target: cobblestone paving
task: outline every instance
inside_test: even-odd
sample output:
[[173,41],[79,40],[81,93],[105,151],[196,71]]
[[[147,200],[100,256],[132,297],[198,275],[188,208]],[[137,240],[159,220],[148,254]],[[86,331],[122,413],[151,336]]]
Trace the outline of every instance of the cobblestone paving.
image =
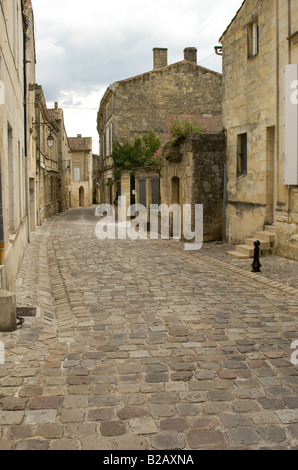
[[298,263],[276,257],[264,258],[261,274],[251,274],[250,262],[230,260],[225,253],[231,247],[220,244],[208,244],[199,252],[185,252],[182,243],[173,241],[98,241],[95,236],[95,208],[70,211],[48,220],[37,231],[28,247],[16,285],[18,306],[37,306],[37,317],[26,318],[23,327],[15,332],[0,334],[0,339],[5,345],[5,364],[0,366],[0,449],[32,450],[146,450],[243,449],[297,449],[298,439],[298,367],[291,364],[291,342],[298,339]]

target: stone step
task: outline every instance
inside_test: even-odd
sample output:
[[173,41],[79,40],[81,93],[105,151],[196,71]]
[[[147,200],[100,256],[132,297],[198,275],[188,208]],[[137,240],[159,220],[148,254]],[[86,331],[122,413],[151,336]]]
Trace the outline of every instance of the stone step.
[[254,248],[248,245],[237,245],[236,248],[236,252],[241,253],[248,256],[248,257],[252,257],[254,254]]
[[[261,249],[264,250],[269,249],[271,248],[270,243],[269,241],[262,240],[258,240],[261,242]],[[253,248],[254,248],[254,242],[258,239],[254,238],[248,238],[245,240],[245,244]]]
[[230,258],[231,257],[241,260],[246,260],[250,258],[249,256],[239,252],[235,251],[231,251],[227,252],[227,254]]
[[276,228],[275,226],[270,225],[266,225],[265,227],[265,231],[268,232],[275,234]]
[[275,234],[269,232],[264,231],[260,231],[255,234],[256,240],[265,241],[272,243],[276,242],[275,241]]

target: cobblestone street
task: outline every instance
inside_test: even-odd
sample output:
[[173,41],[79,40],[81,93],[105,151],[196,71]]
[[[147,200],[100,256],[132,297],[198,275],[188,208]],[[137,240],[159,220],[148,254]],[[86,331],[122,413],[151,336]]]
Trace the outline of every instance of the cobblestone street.
[[23,327],[12,333],[0,333],[0,339],[5,345],[5,362],[0,368],[0,448],[11,450],[104,450],[289,449],[298,447],[298,367],[291,363],[291,343],[298,339],[298,262],[276,257],[262,259],[262,274],[251,274],[251,261],[235,261],[224,253],[232,247],[221,244],[208,244],[200,252],[185,252],[183,243],[174,241],[99,241],[95,235],[95,207],[73,210],[47,220],[35,233],[27,250],[16,285],[18,306],[37,307],[37,317],[26,317]]

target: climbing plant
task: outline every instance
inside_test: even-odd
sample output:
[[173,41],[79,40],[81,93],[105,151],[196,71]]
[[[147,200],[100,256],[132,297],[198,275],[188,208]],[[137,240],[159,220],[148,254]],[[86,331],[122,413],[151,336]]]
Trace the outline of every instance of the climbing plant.
[[158,161],[155,154],[161,144],[161,142],[159,138],[153,131],[143,136],[137,138],[132,142],[121,143],[118,141],[114,141],[112,155],[113,163],[113,177],[108,184],[113,184],[120,180],[121,171],[126,170],[132,170],[135,168],[147,166],[154,166],[158,164]]

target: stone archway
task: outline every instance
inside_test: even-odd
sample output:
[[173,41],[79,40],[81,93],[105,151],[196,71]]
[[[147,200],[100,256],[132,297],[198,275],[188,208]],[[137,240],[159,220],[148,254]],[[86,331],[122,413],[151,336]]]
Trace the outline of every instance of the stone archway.
[[83,186],[81,186],[79,190],[79,205],[80,207],[84,207],[85,205],[85,191]]

